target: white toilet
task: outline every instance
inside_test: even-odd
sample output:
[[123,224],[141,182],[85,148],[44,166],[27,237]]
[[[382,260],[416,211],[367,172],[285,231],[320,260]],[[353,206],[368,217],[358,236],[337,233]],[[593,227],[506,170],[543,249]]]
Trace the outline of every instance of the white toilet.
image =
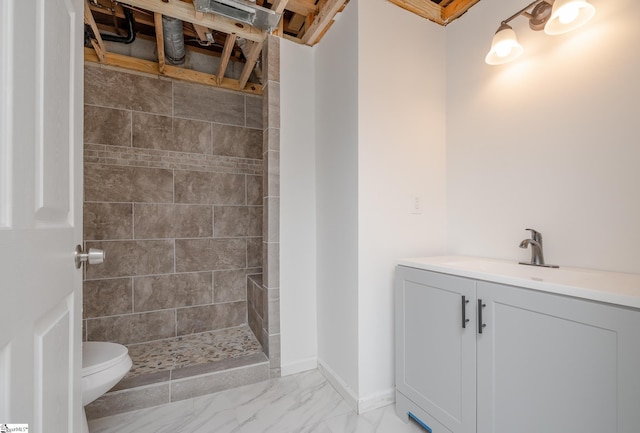
[[124,346],[119,344],[108,342],[84,342],[82,349],[82,388],[83,422],[82,433],[88,433],[88,426],[84,407],[104,394],[122,379],[130,369],[132,365],[132,361],[128,354],[128,349]]

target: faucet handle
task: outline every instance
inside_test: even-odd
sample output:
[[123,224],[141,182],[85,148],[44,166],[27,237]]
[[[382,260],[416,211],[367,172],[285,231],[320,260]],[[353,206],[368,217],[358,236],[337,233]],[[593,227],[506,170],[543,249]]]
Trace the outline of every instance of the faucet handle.
[[542,234],[534,229],[528,228],[524,230],[531,231],[531,239],[537,242],[541,242],[542,238]]

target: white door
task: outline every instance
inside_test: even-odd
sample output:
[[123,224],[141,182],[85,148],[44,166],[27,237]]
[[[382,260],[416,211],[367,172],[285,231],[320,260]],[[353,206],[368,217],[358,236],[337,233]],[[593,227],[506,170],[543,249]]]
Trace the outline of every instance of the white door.
[[29,432],[61,433],[79,431],[81,416],[81,272],[74,267],[74,247],[81,242],[83,54],[83,0],[0,0],[0,370],[0,424],[29,424]]

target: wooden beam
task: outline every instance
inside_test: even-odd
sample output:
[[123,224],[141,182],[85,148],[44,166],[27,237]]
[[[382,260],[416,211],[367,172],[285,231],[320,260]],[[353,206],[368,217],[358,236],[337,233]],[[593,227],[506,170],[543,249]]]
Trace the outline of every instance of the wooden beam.
[[207,37],[207,33],[211,33],[210,29],[207,28],[203,26],[197,24],[193,24],[195,30],[198,38],[199,39],[204,42],[208,41]]
[[235,33],[227,35],[227,36],[222,54],[218,71],[217,76],[217,80],[219,86],[224,78],[224,77],[230,58],[232,52],[235,45],[235,42],[237,37]]
[[276,13],[281,14],[283,13],[286,7],[289,2],[289,0],[275,0],[273,4],[271,9],[276,12]]
[[448,5],[443,9],[443,24],[445,25],[456,19],[466,12],[469,8],[476,4],[480,0],[454,0]]
[[254,68],[258,58],[262,50],[263,42],[254,42],[250,48],[249,53],[246,59],[246,63],[239,79],[239,89],[244,88],[249,79],[250,75]]
[[286,9],[296,14],[306,16],[310,14],[314,14],[317,13],[318,9],[316,5],[314,0],[292,0],[287,3]]
[[283,33],[283,24],[284,18],[282,15],[286,7],[290,0],[275,0],[272,6],[272,10],[277,13],[281,15],[277,26],[272,33],[273,35],[277,36],[281,36]]
[[84,23],[90,26],[93,32],[94,36],[91,40],[92,45],[100,62],[104,62],[105,58],[106,49],[95,21],[89,5],[88,0],[85,0],[84,11]]
[[[167,77],[195,83],[237,91],[239,90],[239,81],[228,78],[224,78],[219,86],[217,83],[217,76],[170,65],[165,65],[164,73],[161,74],[157,63],[152,61],[144,60],[113,53],[106,53],[104,64],[144,73]],[[240,91],[250,94],[258,95],[262,95],[262,85],[253,83],[247,83]],[[100,63],[95,53],[92,49],[84,48],[84,57],[85,61],[95,63]]]
[[162,18],[162,14],[158,13],[154,13],[154,18],[156,38],[157,49],[158,57],[158,64],[159,72],[163,74],[165,67],[165,61],[164,42],[163,31]]
[[295,33],[299,35],[300,31],[303,27],[305,23],[305,16],[299,15],[294,15],[288,23],[287,27],[287,31]]
[[391,2],[399,6],[404,9],[430,20],[440,24],[444,24],[443,15],[443,8],[429,0],[388,0]]
[[169,0],[166,2],[158,0],[121,0],[122,3],[159,13],[208,28],[217,30],[226,33],[237,33],[238,36],[255,42],[263,42],[267,35],[266,32],[257,29],[247,24],[238,22],[225,17],[208,13],[204,14],[197,14],[193,5],[179,0]]
[[320,36],[333,19],[338,11],[343,7],[347,0],[328,0],[315,18],[312,25],[308,27],[302,39],[305,44],[313,46],[318,41]]

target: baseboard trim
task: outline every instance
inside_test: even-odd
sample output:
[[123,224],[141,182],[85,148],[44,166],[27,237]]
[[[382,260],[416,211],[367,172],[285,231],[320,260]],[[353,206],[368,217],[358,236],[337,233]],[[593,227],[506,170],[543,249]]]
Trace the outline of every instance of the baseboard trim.
[[395,389],[390,389],[385,391],[373,394],[369,396],[360,399],[358,403],[358,414],[360,414],[381,408],[395,403]]
[[353,390],[348,386],[344,380],[331,369],[328,365],[321,360],[317,360],[318,369],[328,381],[345,400],[356,413],[360,414],[390,405],[395,403],[395,390],[391,389],[384,391],[372,394],[363,398],[359,398]]
[[334,388],[343,398],[350,407],[357,413],[358,411],[358,397],[342,378],[335,373],[326,363],[319,359],[318,362],[318,369],[321,373]]
[[314,370],[318,368],[318,357],[312,357],[281,365],[281,375],[286,376],[295,374],[300,373],[305,371]]

